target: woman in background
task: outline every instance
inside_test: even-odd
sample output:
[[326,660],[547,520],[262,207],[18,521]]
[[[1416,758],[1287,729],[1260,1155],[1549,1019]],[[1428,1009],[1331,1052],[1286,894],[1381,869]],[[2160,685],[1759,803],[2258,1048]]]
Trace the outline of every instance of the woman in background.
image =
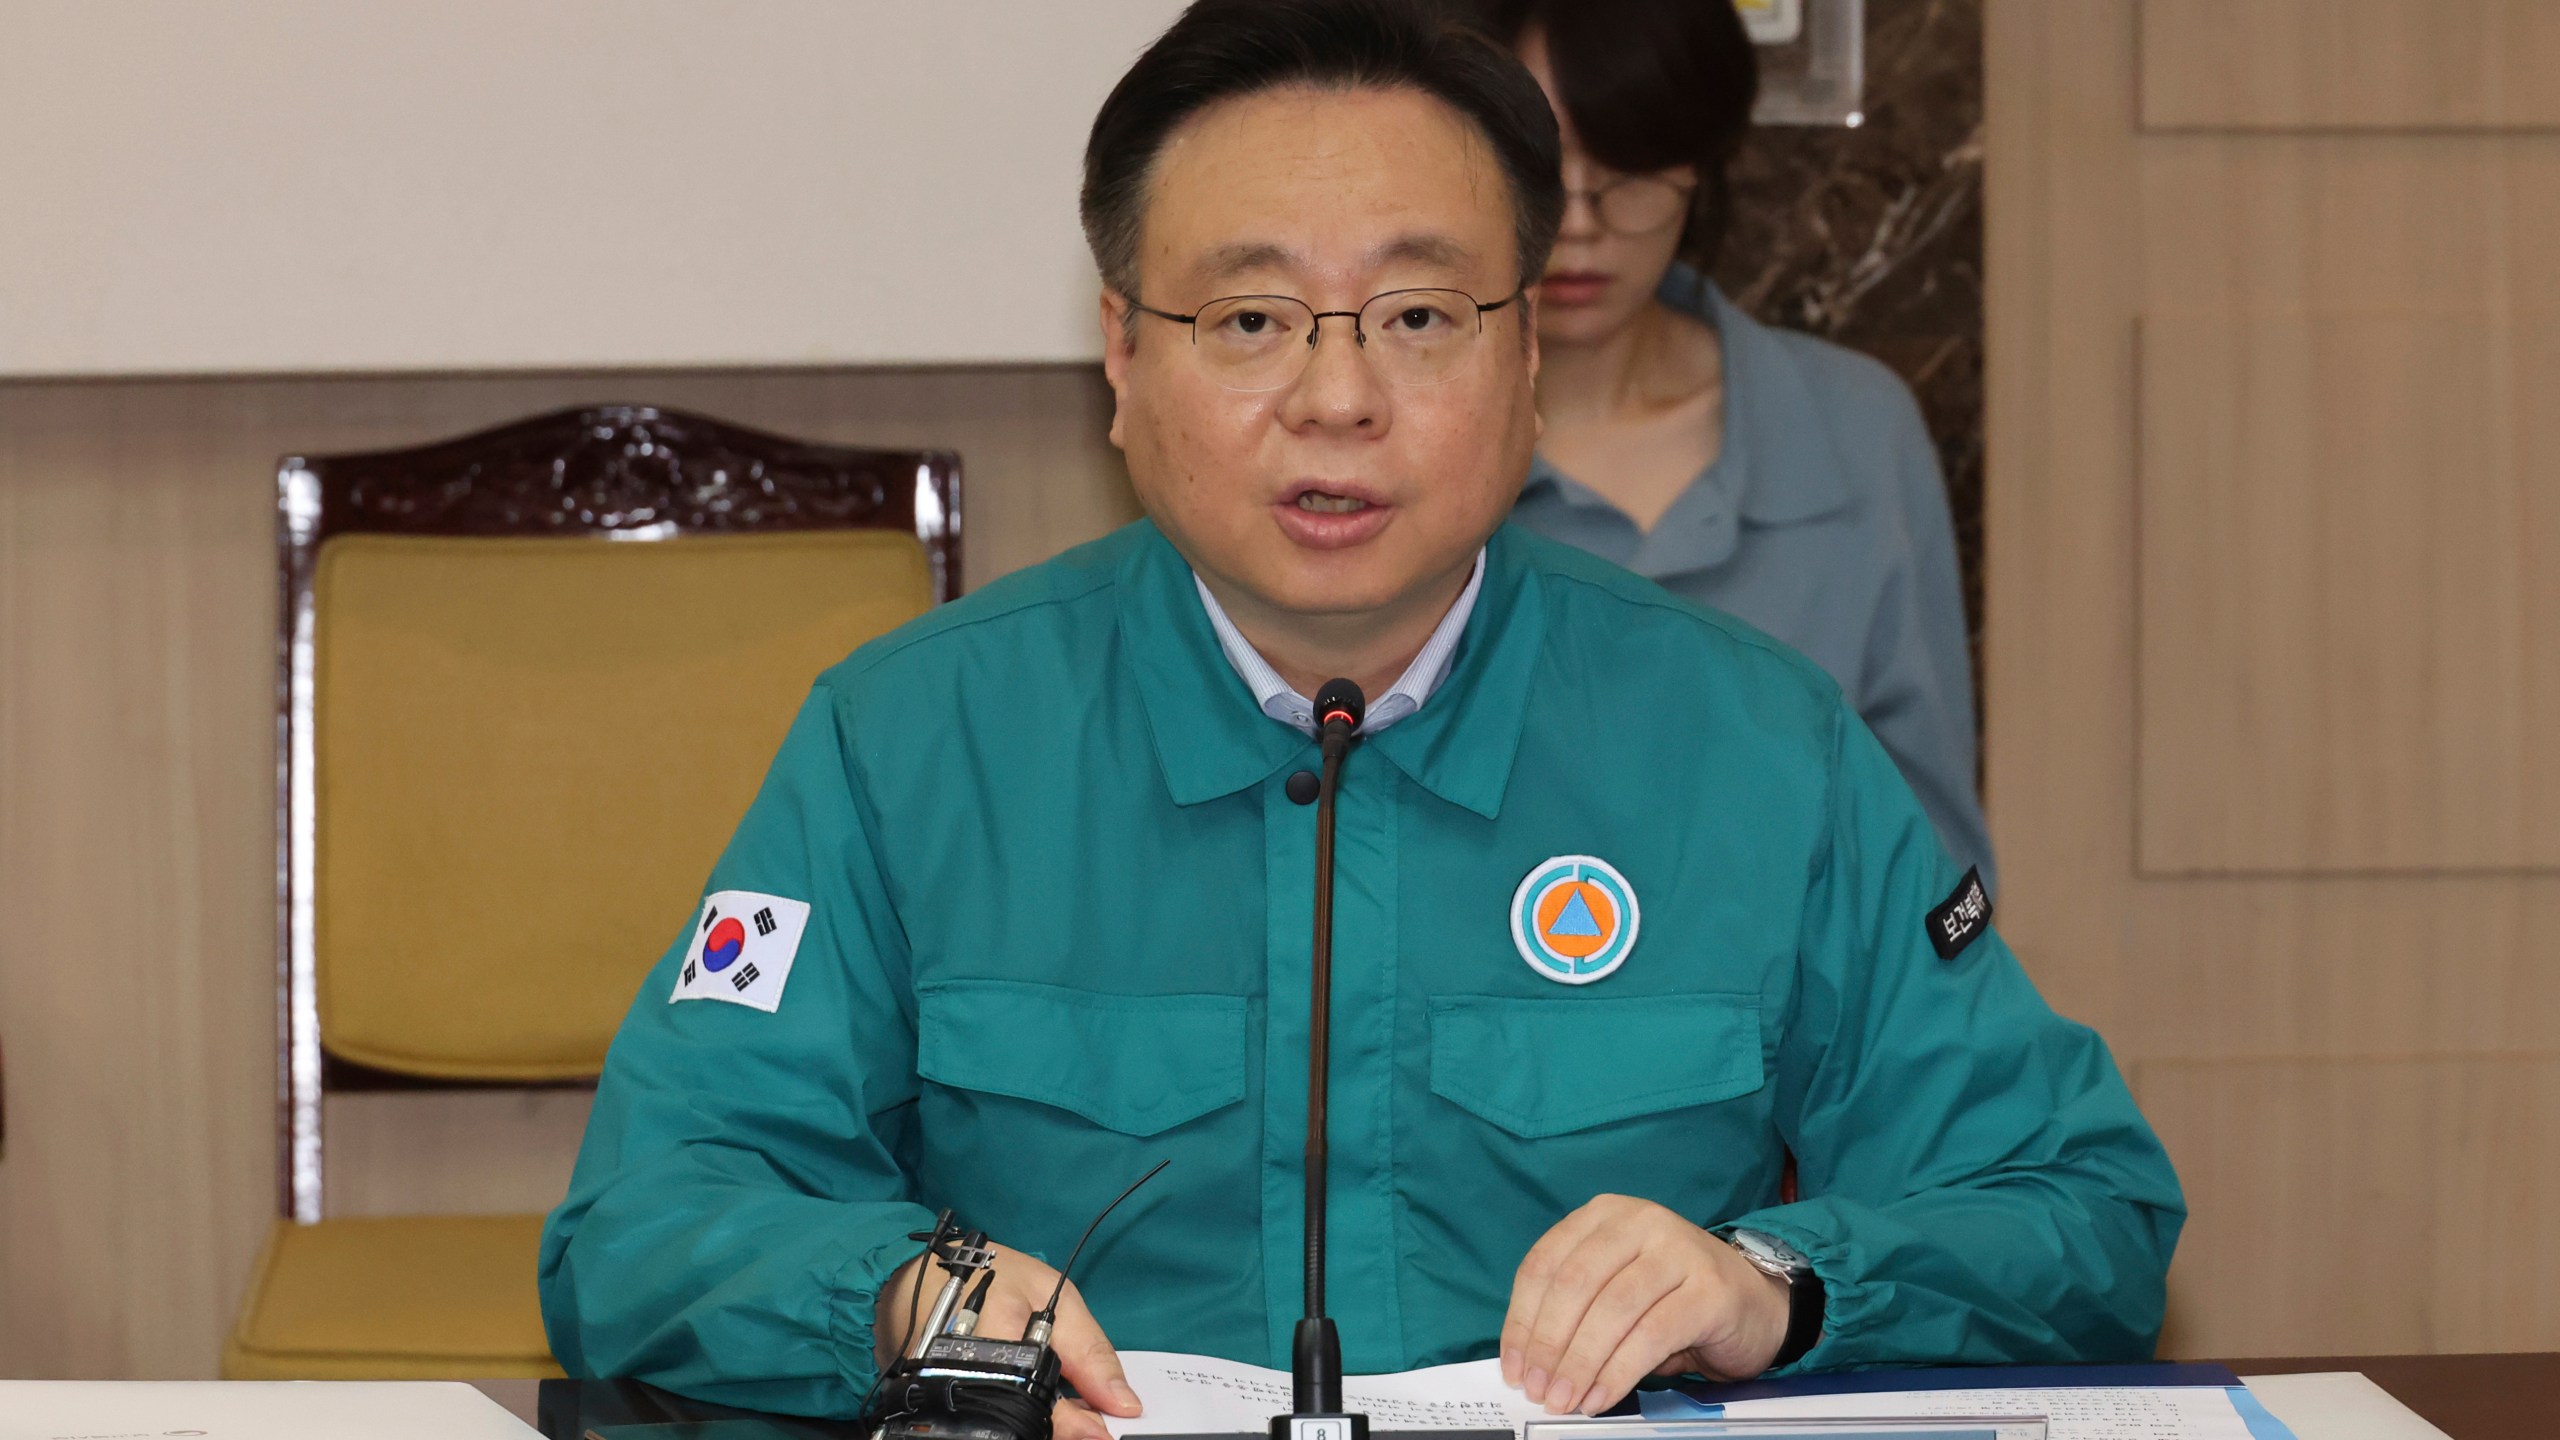
[[1706,279],[1730,209],[1725,168],[1748,127],[1758,76],[1753,48],[1728,0],[1482,0],[1478,16],[1544,86],[1564,131],[1565,224],[1539,290],[1541,450],[1514,516],[1523,526],[1579,546],[1762,629],[1823,665],[1892,755],[1957,860],[1993,880],[1992,854],[1975,787],[1974,711],[1954,540],[1935,452],[1911,394],[1881,363],[1808,335],[1766,327],[1741,313]]

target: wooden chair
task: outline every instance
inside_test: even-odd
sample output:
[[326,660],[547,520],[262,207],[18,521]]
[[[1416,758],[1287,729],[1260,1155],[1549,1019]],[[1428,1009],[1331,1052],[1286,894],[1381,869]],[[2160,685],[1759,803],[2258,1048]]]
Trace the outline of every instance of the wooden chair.
[[334,1089],[591,1084],[640,977],[674,939],[817,671],[956,590],[959,549],[957,457],[818,446],[656,408],[610,407],[556,413],[414,450],[282,460],[279,470],[279,1209],[223,1363],[230,1378],[392,1378],[555,1375],[535,1301],[537,1215],[323,1218],[323,1098]]

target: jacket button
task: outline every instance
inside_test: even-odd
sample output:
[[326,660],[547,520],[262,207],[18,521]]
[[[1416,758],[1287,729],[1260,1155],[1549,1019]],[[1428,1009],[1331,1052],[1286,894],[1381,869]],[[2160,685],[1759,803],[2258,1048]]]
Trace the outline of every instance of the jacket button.
[[1300,770],[1290,775],[1285,782],[1285,792],[1291,801],[1302,806],[1313,803],[1318,797],[1320,789],[1320,779],[1314,771]]

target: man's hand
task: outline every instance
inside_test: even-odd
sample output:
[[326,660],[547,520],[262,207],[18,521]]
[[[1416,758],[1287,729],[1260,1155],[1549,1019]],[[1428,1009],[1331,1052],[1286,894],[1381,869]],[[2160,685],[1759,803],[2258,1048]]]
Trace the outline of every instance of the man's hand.
[[1760,1271],[1729,1245],[1662,1205],[1625,1196],[1602,1195],[1565,1217],[1534,1245],[1517,1271],[1500,1343],[1502,1377],[1552,1414],[1597,1413],[1614,1404],[1647,1375],[1697,1373],[1713,1379],[1744,1379],[1763,1372],[1782,1346],[1789,1323],[1790,1297],[1787,1283]]
[[[1117,1354],[1071,1283],[1061,1297],[1050,1343],[1060,1360],[1064,1378],[1083,1400],[1061,1400],[1053,1409],[1054,1440],[1108,1440],[1108,1430],[1096,1410],[1126,1419],[1141,1414],[1141,1403],[1125,1379]],[[1059,1273],[1043,1261],[1001,1245],[993,1245],[995,1280],[979,1316],[978,1335],[1009,1340],[1022,1336],[1034,1311],[1046,1303]],[[875,1361],[883,1374],[896,1359],[901,1341],[931,1308],[947,1276],[938,1266],[926,1269],[921,1299],[910,1309],[918,1266],[930,1266],[929,1256],[920,1255],[896,1271],[879,1291],[874,1317]]]

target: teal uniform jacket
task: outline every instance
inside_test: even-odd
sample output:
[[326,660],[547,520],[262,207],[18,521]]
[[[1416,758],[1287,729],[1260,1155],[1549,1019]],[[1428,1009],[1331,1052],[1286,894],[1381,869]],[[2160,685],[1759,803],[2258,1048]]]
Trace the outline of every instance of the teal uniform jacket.
[[[1598,1193],[1645,1196],[1705,1225],[1745,1221],[1805,1251],[1828,1285],[1827,1333],[1802,1366],[2139,1358],[2153,1347],[2183,1204],[2171,1167],[2095,1033],[2053,1015],[1994,932],[1941,960],[1924,927],[1961,881],[1892,763],[1819,668],[1759,634],[1579,552],[1507,527],[1490,541],[1483,590],[1448,679],[1420,711],[1351,752],[1339,801],[1331,1111],[1330,1294],[1349,1370],[1373,1373],[1492,1354],[1517,1262],[1546,1229]],[[1095,1210],[1160,1158],[1172,1163],[1099,1233],[1075,1277],[1114,1342],[1286,1367],[1298,1312],[1314,814],[1283,789],[1318,753],[1302,733],[1264,717],[1220,651],[1183,559],[1143,521],[905,625],[822,675],[710,882],[706,908],[646,980],[611,1052],[569,1194],[545,1229],[539,1279],[551,1346],[571,1375],[635,1376],[704,1399],[799,1413],[850,1414],[870,1384],[874,1293],[940,1208],[1057,1264]],[[773,1008],[689,996],[744,978]],[[1778,1200],[1789,1150],[1804,1198]],[[1615,961],[1591,984],[1551,975]]]

